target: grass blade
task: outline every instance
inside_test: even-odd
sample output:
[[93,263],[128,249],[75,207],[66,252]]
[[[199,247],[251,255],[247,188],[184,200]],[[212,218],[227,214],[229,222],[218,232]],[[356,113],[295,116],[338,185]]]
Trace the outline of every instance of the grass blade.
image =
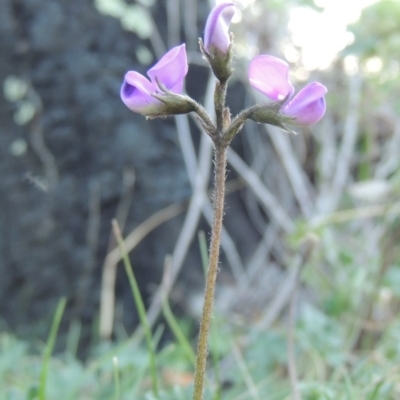
[[162,305],[163,313],[166,320],[170,328],[179,344],[185,352],[187,357],[194,367],[196,359],[195,353],[180,327],[171,310],[168,300],[164,298]]
[[112,220],[113,231],[119,246],[125,269],[131,288],[132,292],[139,316],[139,318],[145,333],[146,341],[149,354],[152,385],[154,394],[158,399],[158,384],[155,349],[153,343],[151,330],[148,322],[145,307],[140,292],[125,246],[120,229],[116,220]]
[[117,357],[113,357],[113,364],[114,376],[115,394],[115,400],[120,400],[121,397],[120,392],[120,385],[119,370],[118,359]]
[[46,393],[45,393],[48,371],[49,363],[54,347],[59,327],[66,304],[66,298],[61,298],[57,306],[56,311],[54,315],[50,332],[49,336],[44,353],[43,358],[43,363],[41,371],[38,395],[39,400],[46,400]]

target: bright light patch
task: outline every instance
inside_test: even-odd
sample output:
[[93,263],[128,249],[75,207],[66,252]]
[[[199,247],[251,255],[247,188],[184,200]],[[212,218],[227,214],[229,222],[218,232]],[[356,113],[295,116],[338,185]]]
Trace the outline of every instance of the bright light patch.
[[301,48],[303,65],[309,70],[320,69],[327,69],[333,62],[340,51],[352,42],[354,38],[351,33],[347,31],[348,24],[356,22],[360,17],[362,9],[379,0],[314,0],[315,4],[324,9],[320,12],[316,11],[308,7],[296,7],[290,12],[289,26],[294,44]]
[[378,57],[372,57],[365,61],[365,71],[370,74],[375,74],[379,73],[382,69],[383,65],[382,59]]
[[300,56],[300,54],[299,52],[293,45],[289,44],[284,47],[283,52],[286,60],[291,63],[295,63],[299,60]]
[[310,76],[310,75],[309,71],[303,68],[297,68],[294,73],[294,78],[299,82],[304,82],[308,80]]
[[358,73],[359,71],[359,62],[357,57],[352,55],[348,55],[350,56],[346,56],[343,61],[344,65],[344,69],[347,75],[354,75]]
[[242,14],[242,12],[236,8],[235,11],[235,13],[232,18],[231,22],[232,24],[236,24],[241,22],[243,17]]
[[[245,8],[254,3],[256,1],[254,0],[236,0],[235,3],[240,3],[240,5],[244,8]],[[217,0],[217,3],[226,2],[226,0]]]

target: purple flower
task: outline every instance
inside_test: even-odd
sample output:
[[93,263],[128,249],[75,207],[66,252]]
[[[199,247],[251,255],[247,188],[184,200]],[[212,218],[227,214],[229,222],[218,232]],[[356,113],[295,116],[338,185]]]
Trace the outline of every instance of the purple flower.
[[128,71],[125,76],[123,84],[120,91],[121,99],[128,108],[135,112],[148,116],[163,114],[167,111],[168,105],[157,99],[152,95],[164,95],[160,89],[157,82],[165,86],[166,89],[174,93],[181,94],[183,89],[184,79],[188,71],[187,57],[186,53],[185,44],[173,48],[162,57],[157,64],[147,71],[150,81],[147,78],[135,71]]
[[213,8],[208,17],[205,28],[204,39],[204,44],[205,48],[210,55],[214,55],[219,52],[223,55],[227,55],[231,42],[229,32],[229,26],[232,18],[235,12],[234,4],[230,2],[228,3],[222,3]]
[[282,115],[293,119],[292,123],[301,126],[309,126],[319,121],[325,113],[326,107],[324,96],[327,92],[326,87],[317,82],[311,83],[305,87],[293,97],[294,89],[289,78],[289,65],[284,61],[271,55],[261,55],[254,58],[250,64],[249,71],[249,80],[251,85],[258,90],[274,101],[284,101],[280,109]]

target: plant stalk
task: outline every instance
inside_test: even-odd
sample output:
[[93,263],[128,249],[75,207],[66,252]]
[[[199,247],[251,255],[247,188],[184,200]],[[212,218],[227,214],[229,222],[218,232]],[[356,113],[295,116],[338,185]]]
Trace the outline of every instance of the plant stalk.
[[219,258],[223,216],[224,212],[225,183],[226,169],[226,146],[217,141],[215,144],[214,158],[215,166],[215,172],[213,204],[213,221],[209,257],[209,262],[207,274],[202,319],[201,319],[195,372],[194,383],[194,391],[193,400],[202,400],[205,379],[206,367],[206,363],[208,352],[208,338],[212,313]]

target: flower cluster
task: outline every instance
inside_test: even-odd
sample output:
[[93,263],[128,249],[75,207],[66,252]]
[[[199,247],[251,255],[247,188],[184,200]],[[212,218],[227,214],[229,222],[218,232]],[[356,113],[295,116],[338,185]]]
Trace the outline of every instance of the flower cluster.
[[[289,66],[285,61],[270,55],[259,55],[251,61],[248,74],[250,85],[275,102],[273,107],[269,104],[255,106],[252,111],[246,114],[247,118],[259,122],[268,123],[284,127],[288,123],[299,126],[309,126],[317,122],[323,117],[326,107],[324,96],[327,92],[326,87],[317,82],[311,83],[294,95],[294,88],[289,79]],[[188,71],[186,50],[184,44],[171,49],[147,73],[150,80],[135,71],[127,71],[121,90],[121,98],[128,108],[147,117],[167,116],[195,111],[194,100],[182,95],[184,79]],[[229,32],[229,26],[235,12],[234,3],[227,2],[216,6],[211,12],[206,23],[204,37],[204,44],[200,39],[200,48],[220,83],[225,83],[229,78],[232,72],[231,63],[232,37]]]

